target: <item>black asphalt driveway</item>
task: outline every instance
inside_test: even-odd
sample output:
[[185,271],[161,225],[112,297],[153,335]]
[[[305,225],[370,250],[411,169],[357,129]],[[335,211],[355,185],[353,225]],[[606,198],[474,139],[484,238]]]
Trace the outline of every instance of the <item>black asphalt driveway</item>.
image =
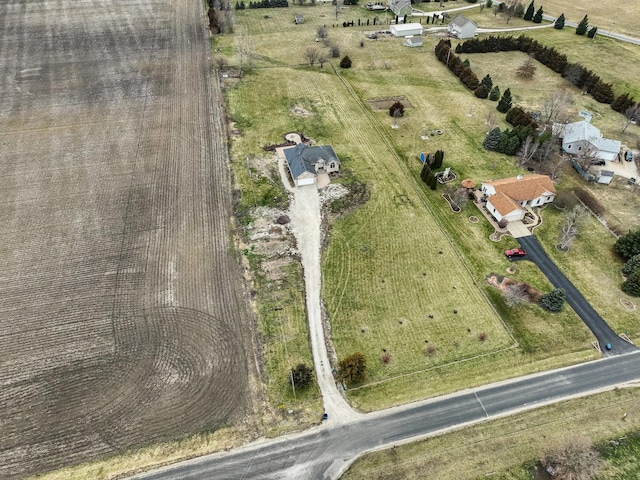
[[[627,342],[618,336],[598,313],[591,306],[576,288],[559,269],[548,256],[535,237],[527,236],[516,239],[527,253],[526,258],[536,264],[554,286],[565,290],[567,302],[584,322],[595,336],[605,356],[629,353],[637,350],[635,346]],[[605,344],[611,344],[611,351],[606,351]]]

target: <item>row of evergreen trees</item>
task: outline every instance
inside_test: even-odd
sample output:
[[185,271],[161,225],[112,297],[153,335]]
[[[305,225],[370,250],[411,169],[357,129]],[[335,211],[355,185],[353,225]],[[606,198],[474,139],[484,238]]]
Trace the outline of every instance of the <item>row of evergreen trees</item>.
[[532,0],[525,12],[523,18],[524,20],[539,24],[542,22],[543,16],[543,9],[541,5],[536,12],[534,5],[534,1]]
[[534,131],[531,126],[517,126],[512,129],[506,129],[502,131],[497,127],[490,131],[483,142],[483,147],[487,150],[513,156],[516,155],[522,144],[527,137],[533,135]]
[[[489,75],[485,76],[482,81],[479,81],[477,76],[471,69],[468,60],[462,61],[459,56],[452,52],[451,43],[450,39],[442,39],[436,46],[435,51],[436,57],[450,69],[461,81],[467,88],[473,91],[478,98],[485,98],[489,97],[492,101],[497,101],[500,95],[500,91],[498,87],[492,85],[492,81]],[[510,89],[506,89],[497,106],[498,111],[505,113],[512,107],[512,99]]]
[[442,167],[444,156],[444,151],[438,149],[433,156],[429,155],[425,161],[422,169],[420,175],[421,179],[425,184],[429,186],[431,190],[436,190],[437,186],[437,180],[436,175],[432,172],[432,168],[434,169],[438,169]]
[[[284,8],[289,6],[288,0],[262,0],[258,1],[250,1],[248,5],[248,9],[267,8]],[[244,1],[239,1],[241,2],[236,2],[235,7],[236,10],[243,10],[247,8],[247,6]]]
[[566,55],[559,53],[555,48],[544,46],[539,42],[527,36],[491,36],[481,39],[474,38],[456,46],[456,53],[485,53],[517,50],[532,56],[537,60],[575,85],[593,96],[597,102],[611,104],[615,99],[611,84],[605,82],[592,71],[577,63],[569,63]]
[[461,81],[469,90],[474,90],[479,86],[480,82],[478,78],[468,65],[463,62],[458,55],[454,54],[451,47],[451,41],[448,39],[442,39],[436,46],[435,51],[436,57],[450,69]]

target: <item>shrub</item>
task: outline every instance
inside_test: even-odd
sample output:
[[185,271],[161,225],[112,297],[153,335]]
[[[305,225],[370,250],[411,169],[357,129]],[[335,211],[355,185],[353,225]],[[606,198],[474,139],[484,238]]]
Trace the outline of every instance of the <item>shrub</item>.
[[429,345],[426,349],[426,354],[430,356],[434,355],[436,352],[436,347],[432,345]]
[[338,373],[339,379],[347,385],[360,382],[364,379],[366,371],[366,359],[363,353],[357,352],[344,358],[338,363]]
[[340,67],[346,69],[351,68],[352,64],[352,62],[349,56],[345,56],[341,59],[340,63]]
[[313,371],[310,367],[305,364],[301,363],[294,368],[292,368],[290,374],[293,379],[293,383],[296,388],[303,389],[307,387],[311,382],[313,378]]
[[400,101],[396,101],[389,109],[389,115],[394,118],[401,117],[404,115],[404,106]]
[[640,270],[637,270],[627,278],[623,283],[621,288],[623,292],[631,296],[636,296],[636,297],[640,296]]
[[626,261],[630,260],[633,257],[640,254],[640,229],[635,231],[630,231],[625,235],[621,236],[614,244],[614,251]]
[[595,478],[599,473],[601,466],[600,454],[593,446],[591,439],[582,435],[568,435],[554,445],[550,446],[542,458],[541,463],[545,469],[549,469],[554,472],[553,478],[569,480],[587,480]]
[[381,358],[382,363],[386,365],[390,363],[391,361],[391,354],[388,352],[384,352]]
[[541,307],[548,311],[555,313],[559,312],[563,309],[566,298],[565,290],[559,289],[555,289],[547,293],[542,296],[540,302]]
[[340,48],[338,45],[334,44],[330,46],[330,51],[332,59],[333,58],[339,58],[341,53],[340,52]]
[[488,337],[486,333],[487,332],[481,332],[478,336],[478,340],[482,342],[486,341]]
[[588,38],[593,39],[595,36],[597,32],[598,27],[593,27],[588,31],[587,36]]
[[486,99],[489,95],[489,91],[486,86],[481,84],[481,85],[477,87],[474,91],[475,96],[482,99]]
[[556,19],[556,20],[553,26],[555,30],[556,29],[563,29],[565,24],[565,17],[563,13]]
[[621,272],[625,277],[629,277],[631,275],[640,268],[640,253],[631,257],[625,264],[621,270]]

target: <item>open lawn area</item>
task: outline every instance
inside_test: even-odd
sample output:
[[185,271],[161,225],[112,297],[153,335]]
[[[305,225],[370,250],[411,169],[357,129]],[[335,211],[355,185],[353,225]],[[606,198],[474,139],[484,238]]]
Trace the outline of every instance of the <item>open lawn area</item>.
[[[292,9],[238,10],[235,36],[216,37],[215,46],[230,65],[246,67],[241,83],[226,91],[229,113],[239,134],[232,141],[236,179],[247,193],[260,181],[246,178],[246,156],[276,162],[262,146],[281,142],[283,133],[299,130],[318,144],[331,144],[341,160],[344,174],[334,181],[347,183],[356,180],[367,185],[370,200],[349,213],[332,221],[323,260],[323,299],[337,358],[362,350],[368,361],[367,381],[348,390],[353,406],[368,410],[596,357],[590,345],[593,337],[571,309],[553,315],[530,303],[509,308],[499,291],[484,281],[491,274],[508,275],[546,293],[552,286],[534,265],[521,261],[511,274],[502,252],[517,245],[509,236],[496,243],[488,239],[494,228],[482,217],[474,224],[468,218],[479,213],[470,202],[455,215],[441,196],[444,188],[432,192],[420,180],[419,152],[445,151],[444,165],[457,174],[456,187],[464,177],[479,182],[522,173],[511,157],[485,151],[482,147],[490,112],[497,127],[508,127],[492,101],[475,98],[432,54],[439,37],[426,35],[424,48],[403,48],[401,39],[384,36],[372,41],[365,36],[373,27],[357,27],[358,20],[374,17],[359,6],[341,10],[337,27],[334,6],[318,5],[299,9],[305,16],[305,24],[293,25]],[[640,338],[638,313],[626,310],[619,302],[619,263],[610,252],[614,238],[594,219],[568,254],[554,250],[563,213],[548,207],[536,235],[550,254],[615,330]],[[511,53],[466,55],[479,78],[489,73],[502,90],[510,87],[518,104],[533,109],[556,88],[569,88],[569,84],[541,64],[533,80],[519,80],[514,71],[527,58],[523,53]],[[589,42],[566,31],[540,30],[530,35],[577,59],[587,47],[596,58],[607,59],[614,43],[605,39]],[[575,112],[586,107],[598,115],[593,121],[608,135],[614,135],[621,116],[573,88]],[[316,29],[326,24],[329,33],[327,45],[338,45],[341,57],[310,66],[302,53],[311,47],[330,58],[329,47],[316,40]],[[396,128],[387,110],[372,108],[371,100],[404,95],[408,105]],[[583,62],[604,77],[621,78],[625,69],[608,62],[602,69]],[[576,186],[576,177],[569,170],[560,177],[559,190]],[[617,82],[615,89],[637,91],[640,84]],[[354,63],[350,69],[338,68],[339,59],[347,54]],[[622,46],[621,55],[631,61],[635,51]],[[630,142],[639,134],[633,125],[624,140]],[[355,20],[355,27],[342,28],[342,21]],[[630,218],[617,207],[615,218]],[[478,13],[500,23],[489,11]]]

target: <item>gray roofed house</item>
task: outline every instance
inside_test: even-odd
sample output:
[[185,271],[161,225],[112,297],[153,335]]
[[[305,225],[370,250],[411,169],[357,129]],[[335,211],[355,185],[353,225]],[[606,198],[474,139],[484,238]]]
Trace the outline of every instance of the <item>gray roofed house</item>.
[[562,145],[563,150],[567,153],[586,157],[587,155],[600,160],[611,161],[616,160],[620,152],[621,146],[621,142],[618,140],[604,139],[599,129],[586,120],[581,121],[567,124],[564,129]]
[[459,39],[463,39],[474,38],[477,26],[478,25],[474,22],[461,15],[457,15],[449,24],[447,28],[448,33],[454,37]]
[[338,172],[340,167],[340,162],[332,147],[328,145],[310,147],[303,143],[299,143],[294,147],[284,149],[284,153],[291,176],[296,186],[310,185],[316,183],[317,175],[322,172],[327,173]]
[[388,5],[394,14],[400,17],[403,17],[411,14],[412,10],[411,1],[409,0],[389,0]]
[[423,46],[423,37],[418,35],[415,36],[405,37],[404,45],[410,47],[416,47]]

